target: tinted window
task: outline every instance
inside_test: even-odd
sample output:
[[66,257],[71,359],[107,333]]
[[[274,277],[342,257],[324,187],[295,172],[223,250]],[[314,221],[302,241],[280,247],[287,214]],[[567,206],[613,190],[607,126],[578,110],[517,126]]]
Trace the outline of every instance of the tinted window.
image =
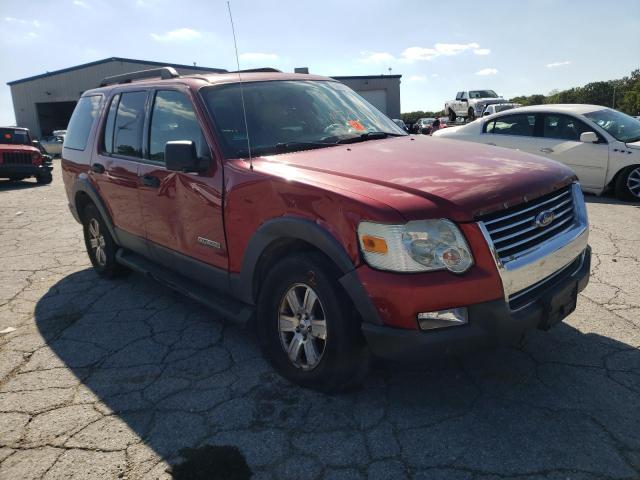
[[80,98],[70,119],[64,144],[65,147],[77,150],[85,150],[87,143],[89,134],[94,121],[98,114],[102,97],[99,95],[93,95]]
[[208,149],[190,100],[184,93],[177,91],[157,91],[152,112],[149,145],[149,159],[157,161],[164,161],[164,151],[166,143],[170,141],[189,140],[195,142],[197,151],[200,158],[209,156]]
[[580,134],[587,131],[592,131],[582,122],[570,116],[558,114],[546,114],[544,118],[543,135],[546,138],[579,141]]
[[131,92],[122,94],[118,105],[115,123],[113,144],[114,148],[114,153],[134,157],[142,157],[142,135],[145,113],[145,104],[147,96],[147,92]]
[[106,121],[105,126],[103,140],[104,151],[109,153],[113,153],[113,140],[114,126],[117,108],[120,95],[116,94],[112,99]]
[[31,141],[27,130],[7,128],[0,128],[0,144],[12,144],[27,145],[31,145]]
[[534,136],[535,115],[518,114],[501,117],[488,123],[486,127],[486,133],[525,136]]

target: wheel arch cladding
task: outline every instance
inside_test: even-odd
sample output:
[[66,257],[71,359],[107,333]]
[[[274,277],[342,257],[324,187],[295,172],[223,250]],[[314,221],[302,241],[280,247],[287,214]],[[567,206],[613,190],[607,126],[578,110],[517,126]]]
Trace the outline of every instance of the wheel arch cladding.
[[88,179],[84,178],[78,178],[75,184],[74,191],[74,199],[76,210],[80,219],[82,220],[83,210],[87,205],[91,203],[97,208],[113,239],[119,244],[118,238],[115,231],[111,217],[95,188],[91,185]]
[[316,223],[306,219],[290,217],[281,217],[266,222],[257,230],[249,242],[244,257],[240,274],[232,275],[232,288],[238,297],[250,304],[255,304],[259,290],[259,281],[279,258],[279,254],[306,251],[317,251],[325,255],[335,268],[339,282],[347,293],[363,320],[377,323],[381,323],[376,309],[357,277],[354,263],[338,240],[333,235]]

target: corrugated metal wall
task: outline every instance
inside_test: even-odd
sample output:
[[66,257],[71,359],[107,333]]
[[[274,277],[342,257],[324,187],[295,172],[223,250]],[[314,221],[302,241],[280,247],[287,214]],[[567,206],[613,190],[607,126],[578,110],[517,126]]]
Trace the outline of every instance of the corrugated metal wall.
[[[77,101],[83,92],[89,89],[97,87],[102,80],[108,76],[152,68],[158,68],[158,66],[146,64],[121,61],[112,61],[107,63],[89,66],[79,69],[19,83],[10,86],[17,126],[28,127],[35,138],[42,135],[39,123],[36,104],[41,103],[71,101]],[[204,73],[202,70],[183,68],[176,68],[180,74]]]

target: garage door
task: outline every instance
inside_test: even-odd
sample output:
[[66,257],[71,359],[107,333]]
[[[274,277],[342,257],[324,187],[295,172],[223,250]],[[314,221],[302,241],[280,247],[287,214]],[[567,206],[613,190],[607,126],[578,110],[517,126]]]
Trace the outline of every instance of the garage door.
[[387,112],[387,94],[386,90],[371,90],[367,91],[363,91],[357,92],[370,103],[377,108],[382,112],[386,114]]

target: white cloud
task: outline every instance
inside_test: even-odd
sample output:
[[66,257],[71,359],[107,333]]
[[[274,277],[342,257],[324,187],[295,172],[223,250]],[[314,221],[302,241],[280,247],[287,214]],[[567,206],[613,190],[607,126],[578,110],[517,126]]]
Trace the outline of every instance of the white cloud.
[[431,77],[435,78],[439,77],[439,74],[435,73],[434,73],[430,75],[432,76]]
[[485,68],[481,70],[480,69],[477,73],[476,71],[476,75],[484,76],[488,76],[495,75],[498,73],[498,70],[494,68]]
[[434,48],[413,47],[409,47],[402,52],[402,61],[410,63],[417,61],[431,60],[437,56],[438,56],[438,52]]
[[37,33],[33,32],[28,32],[26,36],[28,37],[26,38],[37,38],[39,35]]
[[363,51],[361,53],[362,57],[359,61],[362,63],[371,64],[376,64],[394,62],[396,58],[392,54],[385,52],[377,52]]
[[189,28],[180,28],[175,30],[169,31],[163,34],[150,33],[150,35],[155,41],[162,42],[178,42],[191,41],[196,40],[202,37],[202,33],[196,30]]
[[554,68],[571,64],[571,61],[563,61],[559,62],[556,62],[550,63],[545,66],[548,68]]
[[73,3],[74,5],[87,9],[90,7],[83,1],[81,0],[74,0]]
[[243,53],[239,55],[240,60],[251,63],[270,62],[277,61],[280,57],[276,54],[271,53],[253,52],[246,52],[248,53]]
[[410,75],[408,79],[409,81],[418,82],[422,82],[426,80],[426,77],[423,75]]
[[5,17],[5,21],[9,23],[23,25],[30,25],[36,28],[40,28],[41,24],[38,20],[30,20],[32,21],[17,18],[13,17]]
[[481,48],[479,44],[475,42],[465,44],[451,43],[437,43],[432,47],[410,47],[404,50],[401,54],[401,61],[407,63],[412,63],[418,61],[428,61],[440,56],[454,56],[467,51],[472,51],[478,55],[486,55],[490,53],[490,50],[486,48]]

